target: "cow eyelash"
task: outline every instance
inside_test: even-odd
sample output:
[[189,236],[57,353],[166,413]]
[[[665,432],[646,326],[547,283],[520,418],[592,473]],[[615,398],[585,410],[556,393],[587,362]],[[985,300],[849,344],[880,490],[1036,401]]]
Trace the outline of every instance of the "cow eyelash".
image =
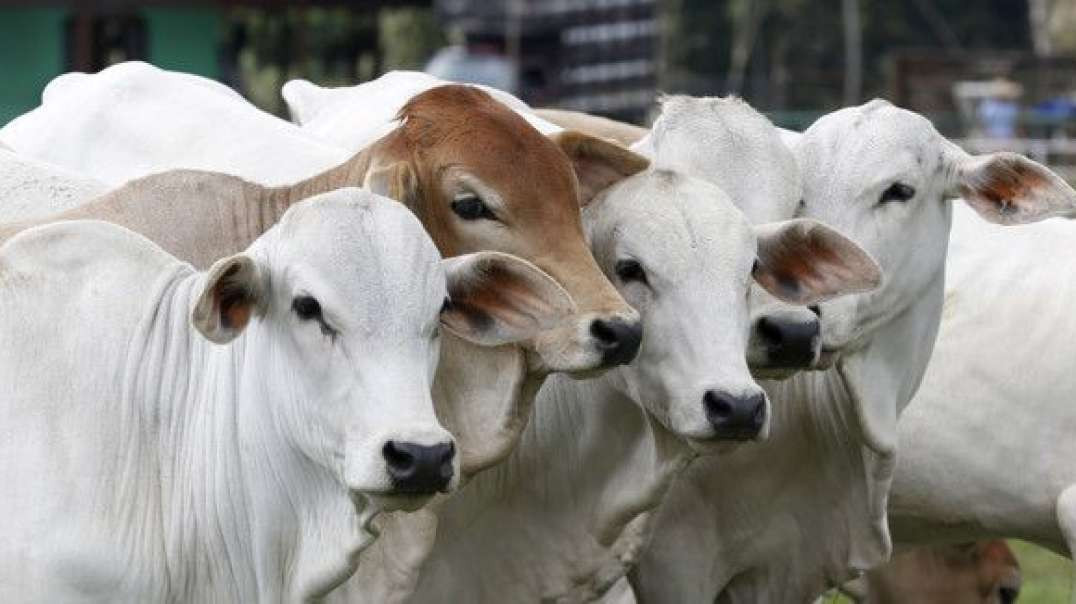
[[479,196],[471,192],[462,192],[455,195],[451,203],[451,207],[454,213],[462,219],[466,221],[473,221],[482,219],[487,220],[497,220],[496,215],[492,211],[482,200]]
[[307,321],[316,320],[323,334],[333,339],[338,334],[324,319],[320,303],[314,297],[307,295],[302,295],[294,298],[292,306],[293,310],[301,321]]

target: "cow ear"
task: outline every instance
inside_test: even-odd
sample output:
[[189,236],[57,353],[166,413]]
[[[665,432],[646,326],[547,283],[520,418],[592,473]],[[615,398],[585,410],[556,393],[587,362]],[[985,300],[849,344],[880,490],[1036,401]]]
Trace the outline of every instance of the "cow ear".
[[1076,191],[1055,173],[1038,163],[1016,153],[1004,152],[972,156],[953,146],[944,161],[949,161],[950,184],[947,193],[952,197],[961,197],[985,219],[998,224],[1009,225],[1033,222],[1051,217],[1069,214],[1076,210]]
[[583,207],[590,203],[599,192],[627,177],[646,169],[649,165],[648,159],[612,142],[571,130],[566,130],[551,136],[552,140],[560,147],[568,157],[576,173],[580,188],[580,203]]
[[494,346],[525,341],[557,325],[576,310],[569,294],[555,280],[531,263],[510,255],[494,252],[480,252],[443,260],[447,277],[448,297],[441,314],[441,324],[448,330],[466,340],[484,346]]
[[304,79],[294,79],[285,83],[281,90],[281,94],[288,108],[293,123],[300,125],[310,122],[322,108],[326,99],[326,89]]
[[241,334],[253,314],[261,314],[267,295],[264,279],[256,263],[247,255],[240,254],[218,260],[208,271],[203,288],[192,311],[192,321],[197,330],[210,341],[220,344],[226,344]]
[[833,229],[813,220],[797,219],[755,226],[758,243],[758,253],[753,272],[754,279],[765,289],[780,299],[795,304],[814,304],[836,296],[872,290],[882,282],[881,270],[872,257],[856,244]]
[[406,161],[396,161],[383,166],[372,166],[367,172],[363,187],[372,192],[400,202],[413,209],[419,197],[417,179],[414,172]]

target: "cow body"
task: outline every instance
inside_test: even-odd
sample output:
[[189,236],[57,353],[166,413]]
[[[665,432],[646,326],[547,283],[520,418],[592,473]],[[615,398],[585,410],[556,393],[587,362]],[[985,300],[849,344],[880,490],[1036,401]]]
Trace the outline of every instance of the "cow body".
[[1069,302],[1076,294],[1076,283],[1067,261],[1075,232],[1071,220],[1054,220],[1017,229],[1004,229],[978,223],[966,211],[956,215],[950,248],[944,313],[935,353],[919,392],[902,415],[899,426],[901,452],[890,500],[891,525],[897,542],[910,544],[1000,536],[1027,539],[1067,556],[1076,546],[1076,470],[1069,436],[1076,427],[1076,413],[1070,410],[1076,383],[1063,347],[1071,327]]
[[41,218],[74,207],[106,192],[108,188],[105,184],[71,171],[26,157],[6,149],[0,149],[0,182],[5,183],[0,198],[0,223]]

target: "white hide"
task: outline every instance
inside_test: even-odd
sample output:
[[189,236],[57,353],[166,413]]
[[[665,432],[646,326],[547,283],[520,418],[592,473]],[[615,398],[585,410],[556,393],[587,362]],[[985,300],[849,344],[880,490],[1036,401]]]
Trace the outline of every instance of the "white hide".
[[5,149],[0,149],[0,223],[36,219],[80,205],[106,192],[108,188],[105,184],[69,170],[29,158]]
[[[418,94],[435,87],[453,83],[422,72],[404,71],[391,71],[373,80],[349,87],[324,88],[305,80],[291,80],[283,86],[281,93],[288,106],[293,119],[302,129],[321,141],[352,151],[361,150],[382,137],[394,127],[397,114],[410,99]],[[474,85],[520,115],[541,133],[547,135],[559,132],[560,128],[534,115],[528,106],[513,95],[488,86]]]
[[724,98],[716,97],[702,98],[673,95],[660,99],[660,112],[648,134],[636,144],[632,145],[632,149],[651,159],[653,167],[670,169],[714,183],[724,191],[754,225],[788,219],[794,215],[803,193],[803,183],[795,156],[782,140],[773,124],[744,101],[734,97]]
[[898,423],[900,452],[888,510],[895,542],[907,544],[998,536],[1031,540],[1066,556],[1076,548],[1076,444],[1071,436],[1076,432],[1076,380],[1071,343],[1076,340],[1076,324],[1071,320],[1076,282],[1071,260],[1076,256],[1076,224],[1064,218],[1016,228],[1003,228],[980,221],[970,209],[955,212],[946,279],[945,303],[937,343],[921,387]]
[[[800,374],[785,382],[763,384],[774,405],[771,439],[720,458],[696,461],[682,474],[655,515],[650,545],[631,579],[641,602],[701,601],[805,601],[886,559],[891,549],[885,509],[895,458],[897,416],[915,393],[929,359],[942,310],[943,280],[952,197],[974,189],[980,212],[996,221],[1032,220],[1070,211],[1076,195],[1042,167],[1012,155],[971,157],[940,136],[926,119],[879,100],[824,116],[802,135],[796,149],[804,179],[804,203],[797,215],[817,219],[854,239],[878,261],[886,278],[881,289],[821,304],[823,348],[829,370]],[[986,183],[1018,183],[1013,198],[995,194],[997,204],[984,203]],[[883,193],[898,182],[915,188],[907,201],[882,201]]]
[[[356,189],[341,189],[296,205],[245,253],[220,260],[208,273],[198,273],[135,233],[101,222],[63,222],[27,230],[0,247],[0,298],[4,299],[0,376],[3,423],[0,512],[6,523],[0,542],[0,600],[7,602],[101,601],[302,602],[329,589],[352,573],[357,555],[373,538],[364,526],[380,506],[417,505],[422,497],[394,495],[381,450],[387,439],[425,444],[452,442],[435,419],[429,390],[436,365],[438,318],[447,287],[439,255],[417,220],[399,204]],[[292,307],[295,296],[315,295],[336,334],[328,336],[316,320],[300,320]],[[216,316],[223,298],[250,302],[253,317],[238,324]]]
[[[96,74],[66,74],[53,81],[45,91],[42,105],[7,124],[0,132],[0,140],[18,153],[91,175],[112,186],[119,185],[131,179],[170,169],[188,168],[224,172],[267,186],[291,184],[315,175],[348,159],[352,153],[314,140],[295,125],[261,111],[237,95],[221,93],[222,85],[193,75],[166,71],[138,61],[114,65]],[[208,126],[217,135],[204,136]],[[213,122],[207,123],[206,116],[213,116]]]

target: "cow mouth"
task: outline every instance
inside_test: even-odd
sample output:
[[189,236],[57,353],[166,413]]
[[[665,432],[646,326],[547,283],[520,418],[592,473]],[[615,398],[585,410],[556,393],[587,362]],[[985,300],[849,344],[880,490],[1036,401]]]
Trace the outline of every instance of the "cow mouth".
[[832,368],[840,356],[841,348],[834,348],[822,347],[815,362],[811,368],[815,370],[826,370]]
[[391,491],[369,492],[362,493],[364,497],[374,506],[381,511],[388,512],[400,511],[413,512],[425,506],[436,494],[426,494],[406,493],[390,490]]

